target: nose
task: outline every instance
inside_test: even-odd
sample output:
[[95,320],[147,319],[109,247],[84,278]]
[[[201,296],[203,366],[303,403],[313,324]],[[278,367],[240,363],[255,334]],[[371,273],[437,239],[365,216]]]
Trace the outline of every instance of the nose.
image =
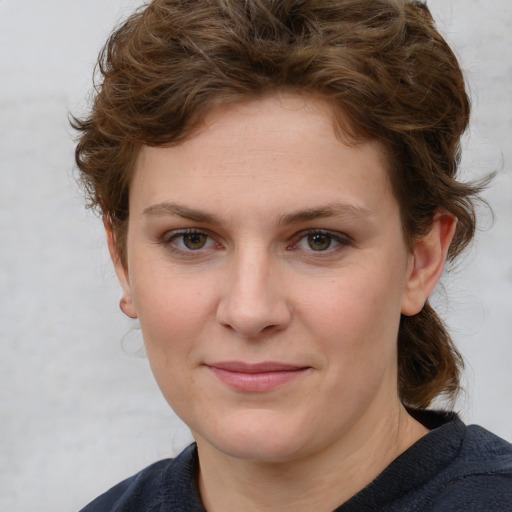
[[283,269],[279,267],[279,262],[272,262],[270,257],[262,251],[247,250],[244,254],[240,252],[234,259],[227,270],[227,276],[222,285],[223,292],[219,301],[217,311],[217,320],[222,326],[232,330],[246,338],[255,338],[285,329],[290,322],[291,314],[283,284]]

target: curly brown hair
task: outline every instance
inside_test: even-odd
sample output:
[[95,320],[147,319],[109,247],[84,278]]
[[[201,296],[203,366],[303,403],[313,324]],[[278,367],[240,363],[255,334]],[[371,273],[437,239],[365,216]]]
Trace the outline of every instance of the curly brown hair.
[[[474,203],[482,187],[457,181],[460,137],[468,125],[470,107],[462,73],[454,53],[436,29],[425,3],[405,0],[154,0],[123,23],[109,38],[98,60],[99,79],[90,115],[83,120],[73,118],[72,124],[80,133],[75,156],[89,205],[98,208],[115,237],[121,261],[125,263],[129,186],[140,147],[178,144],[191,136],[213,107],[283,91],[314,95],[330,103],[336,116],[335,131],[344,141],[350,143],[377,138],[387,149],[393,190],[401,209],[404,238],[409,246],[429,231],[436,211],[446,210],[457,217],[456,233],[448,254],[451,261],[470,243],[475,231]],[[399,395],[406,406],[426,408],[440,392],[453,398],[458,390],[461,358],[440,318],[428,303],[417,316],[402,316],[398,337]]]

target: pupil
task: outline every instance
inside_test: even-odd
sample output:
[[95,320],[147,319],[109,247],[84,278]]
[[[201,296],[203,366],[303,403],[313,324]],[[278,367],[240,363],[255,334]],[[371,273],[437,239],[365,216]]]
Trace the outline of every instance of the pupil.
[[189,249],[200,249],[205,245],[206,241],[206,235],[199,233],[193,233],[184,236],[184,242],[185,246]]
[[331,236],[324,234],[315,234],[308,237],[308,244],[312,250],[319,251],[327,249],[330,245],[331,241]]

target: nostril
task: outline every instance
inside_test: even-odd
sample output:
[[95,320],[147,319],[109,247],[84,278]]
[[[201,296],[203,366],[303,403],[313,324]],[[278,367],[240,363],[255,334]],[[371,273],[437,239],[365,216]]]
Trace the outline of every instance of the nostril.
[[284,329],[290,321],[291,313],[282,289],[274,283],[270,283],[264,271],[250,273],[246,271],[235,272],[224,284],[225,288],[217,305],[216,318],[219,325],[246,338],[256,338],[263,334],[267,335],[275,331]]
[[229,318],[219,319],[219,323],[221,326],[246,338],[257,338],[263,335],[268,335],[285,327],[286,322],[266,322],[264,316],[258,317],[257,316],[251,317],[239,315],[233,315]]

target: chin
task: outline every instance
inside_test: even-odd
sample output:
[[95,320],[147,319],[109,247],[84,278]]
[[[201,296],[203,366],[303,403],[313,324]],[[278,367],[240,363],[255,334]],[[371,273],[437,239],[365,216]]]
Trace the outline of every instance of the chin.
[[312,444],[315,437],[312,431],[310,437],[304,428],[299,428],[297,422],[281,418],[269,418],[267,422],[262,416],[268,415],[270,412],[253,411],[253,414],[247,414],[243,421],[232,419],[225,422],[213,431],[203,430],[202,433],[193,432],[200,450],[202,445],[208,444],[216,450],[234,458],[251,461],[258,461],[264,463],[284,463],[308,456],[312,451]]

